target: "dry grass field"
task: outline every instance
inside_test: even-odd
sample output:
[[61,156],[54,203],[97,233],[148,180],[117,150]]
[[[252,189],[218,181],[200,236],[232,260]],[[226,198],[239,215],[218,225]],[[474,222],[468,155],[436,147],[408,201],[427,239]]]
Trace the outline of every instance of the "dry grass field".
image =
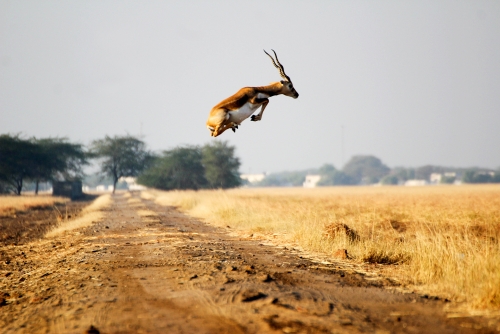
[[201,218],[212,224],[255,233],[282,235],[290,241],[300,245],[304,250],[318,252],[332,256],[338,249],[347,249],[350,261],[382,264],[386,274],[396,278],[403,286],[463,302],[469,307],[476,309],[500,309],[500,187],[492,185],[468,186],[403,187],[341,187],[306,189],[246,189],[206,191],[149,191],[142,195],[164,205],[173,205],[193,216]]
[[110,206],[112,201],[110,194],[104,194],[95,199],[91,204],[87,206],[81,211],[79,216],[73,219],[69,220],[64,220],[60,222],[59,226],[53,229],[46,234],[46,237],[56,237],[61,234],[65,232],[89,226],[97,222],[102,221],[104,217],[104,213],[102,210]]
[[21,196],[0,196],[0,217],[5,216],[11,216],[16,214],[16,212],[24,211],[36,208],[51,206],[68,202],[71,201],[67,198],[59,197],[54,197],[50,195],[25,195]]

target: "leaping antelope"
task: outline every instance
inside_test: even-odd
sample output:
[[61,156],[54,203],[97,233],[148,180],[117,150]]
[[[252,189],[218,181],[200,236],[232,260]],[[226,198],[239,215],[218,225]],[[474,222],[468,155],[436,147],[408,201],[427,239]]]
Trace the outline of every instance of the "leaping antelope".
[[[278,69],[281,76],[284,80],[272,83],[270,85],[257,87],[246,87],[242,88],[235,94],[225,99],[211,109],[206,125],[211,132],[211,136],[216,137],[228,129],[232,129],[234,133],[239,125],[252,114],[251,121],[260,121],[264,111],[269,102],[269,97],[282,94],[296,99],[299,95],[293,86],[291,79],[285,73],[283,65],[280,63],[274,50],[273,51],[275,59],[264,50],[264,51],[271,59],[274,66]],[[260,106],[261,108],[260,112],[256,115],[252,115]]]

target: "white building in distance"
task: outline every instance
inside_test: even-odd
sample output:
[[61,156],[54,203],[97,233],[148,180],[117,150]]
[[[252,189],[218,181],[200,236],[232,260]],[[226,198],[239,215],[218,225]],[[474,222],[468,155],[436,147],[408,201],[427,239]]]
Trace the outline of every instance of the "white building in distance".
[[244,180],[246,180],[250,183],[256,183],[261,181],[265,178],[266,174],[267,173],[262,173],[260,174],[240,174],[240,178]]
[[406,186],[423,186],[427,185],[427,181],[425,180],[417,180],[413,179],[415,180],[408,180],[403,184]]
[[131,191],[139,191],[148,189],[145,186],[137,184],[136,180],[138,179],[135,177],[123,177],[118,181],[123,181],[127,183],[128,190]]
[[442,174],[440,173],[433,173],[431,174],[430,175],[430,183],[433,184],[437,184],[441,183],[442,178]]
[[306,175],[305,182],[304,180],[303,187],[308,188],[312,188],[316,187],[321,178],[321,175]]

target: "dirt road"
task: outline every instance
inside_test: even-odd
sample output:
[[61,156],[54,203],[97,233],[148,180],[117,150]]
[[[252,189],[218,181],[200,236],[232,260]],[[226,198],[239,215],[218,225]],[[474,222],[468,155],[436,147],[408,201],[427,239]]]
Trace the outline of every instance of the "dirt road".
[[341,264],[320,264],[303,257],[297,250],[274,246],[262,240],[238,237],[231,230],[211,227],[173,209],[160,206],[135,194],[131,197],[116,195],[105,220],[88,228],[53,239],[46,239],[24,245],[3,247],[0,271],[0,332],[9,333],[282,333],[495,333],[498,328],[498,320],[479,317],[452,317],[443,311],[446,301],[410,294],[403,294],[383,287],[390,281],[353,272]]

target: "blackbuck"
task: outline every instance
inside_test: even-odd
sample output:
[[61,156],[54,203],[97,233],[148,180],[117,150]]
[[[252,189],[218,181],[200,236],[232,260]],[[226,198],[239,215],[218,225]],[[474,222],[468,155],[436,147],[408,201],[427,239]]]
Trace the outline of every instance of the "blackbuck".
[[[283,65],[279,61],[276,52],[272,49],[275,59],[264,50],[264,51],[271,59],[274,66],[278,69],[281,76],[284,80],[272,83],[270,85],[257,87],[246,87],[242,88],[235,94],[225,99],[212,108],[206,124],[211,133],[211,136],[216,137],[228,129],[232,129],[234,133],[240,124],[252,114],[251,121],[261,121],[263,113],[269,102],[269,97],[279,95],[283,95],[298,99],[299,94],[295,89],[290,78],[285,73]],[[260,106],[261,108],[260,112],[256,115],[252,115]]]

